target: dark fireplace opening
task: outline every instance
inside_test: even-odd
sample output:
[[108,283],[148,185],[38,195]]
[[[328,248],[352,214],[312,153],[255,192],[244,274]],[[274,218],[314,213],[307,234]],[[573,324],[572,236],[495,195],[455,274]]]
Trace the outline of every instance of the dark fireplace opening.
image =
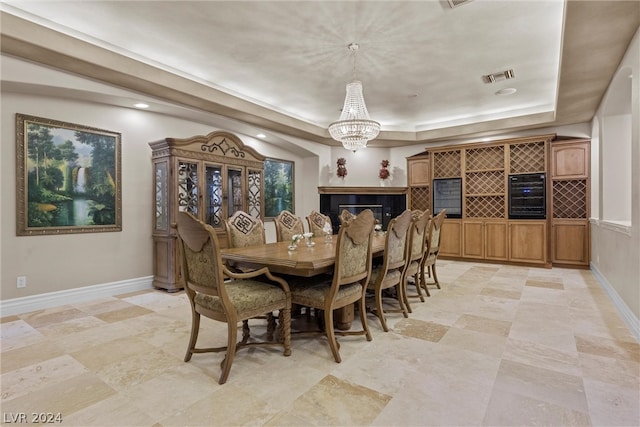
[[340,225],[339,216],[344,208],[353,213],[356,214],[365,209],[371,209],[376,219],[381,223],[384,230],[386,230],[389,220],[401,214],[406,208],[406,194],[332,194],[320,194],[320,211],[324,214],[329,216],[335,233],[339,230]]

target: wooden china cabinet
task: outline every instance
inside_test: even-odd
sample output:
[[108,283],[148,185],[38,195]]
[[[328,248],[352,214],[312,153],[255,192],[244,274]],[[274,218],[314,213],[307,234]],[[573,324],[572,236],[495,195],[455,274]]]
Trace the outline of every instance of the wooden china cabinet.
[[173,292],[183,288],[177,250],[176,232],[172,227],[179,211],[189,212],[215,229],[221,245],[227,247],[224,220],[238,210],[242,210],[257,218],[264,217],[263,163],[265,158],[250,147],[244,145],[238,137],[230,133],[219,131],[184,139],[169,138],[149,143],[152,150],[154,197],[153,243],[154,273],[153,286]]

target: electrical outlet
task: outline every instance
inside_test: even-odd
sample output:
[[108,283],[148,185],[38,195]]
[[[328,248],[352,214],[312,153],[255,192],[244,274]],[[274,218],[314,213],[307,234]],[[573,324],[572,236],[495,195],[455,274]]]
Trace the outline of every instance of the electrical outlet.
[[27,276],[18,276],[17,279],[17,288],[22,288],[26,287],[26,282],[27,284],[26,277]]

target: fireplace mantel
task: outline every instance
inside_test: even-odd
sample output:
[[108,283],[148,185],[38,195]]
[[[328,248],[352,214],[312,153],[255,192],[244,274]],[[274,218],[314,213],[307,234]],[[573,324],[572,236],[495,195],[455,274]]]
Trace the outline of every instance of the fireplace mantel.
[[324,186],[322,187],[318,187],[318,194],[348,194],[377,195],[396,194],[405,195],[409,192],[407,187],[377,187],[369,186],[371,187],[338,186],[328,187]]

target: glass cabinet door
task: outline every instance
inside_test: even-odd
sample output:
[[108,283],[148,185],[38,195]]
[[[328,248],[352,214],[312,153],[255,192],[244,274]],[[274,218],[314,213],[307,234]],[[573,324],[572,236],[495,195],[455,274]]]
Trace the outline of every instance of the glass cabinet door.
[[205,200],[204,215],[205,215],[204,222],[205,222],[215,228],[223,228],[223,189],[222,166],[218,165],[206,165],[205,181],[206,179],[205,190],[206,196]]
[[166,161],[163,161],[154,163],[155,203],[155,225],[154,223],[155,230],[160,230],[164,231],[168,230],[168,165]]
[[228,217],[232,216],[237,210],[244,210],[243,195],[243,173],[242,169],[228,168],[227,172],[228,210]]
[[248,169],[247,176],[247,210],[248,214],[255,218],[262,218],[262,212],[263,208],[262,203],[263,196],[262,195],[262,176],[263,172],[260,170],[252,169]]
[[198,183],[198,163],[179,160],[177,170],[177,199],[178,211],[190,213],[198,218],[198,198],[199,194]]

